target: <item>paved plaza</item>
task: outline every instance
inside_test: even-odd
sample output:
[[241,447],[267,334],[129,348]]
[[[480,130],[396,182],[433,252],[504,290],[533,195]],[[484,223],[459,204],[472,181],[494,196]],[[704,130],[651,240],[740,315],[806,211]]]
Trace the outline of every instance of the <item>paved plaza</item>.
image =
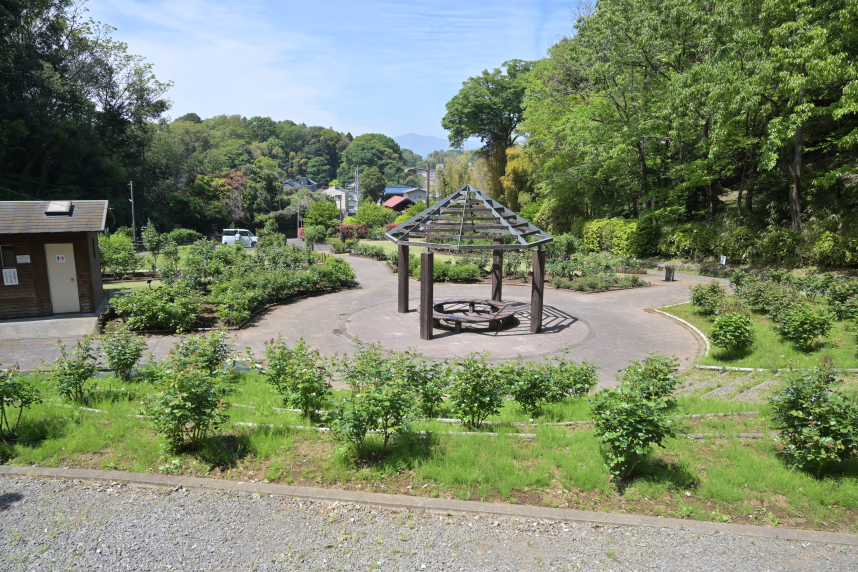
[[[505,284],[503,288],[504,301],[516,305],[516,323],[497,332],[484,325],[477,325],[455,334],[451,328],[436,329],[434,340],[420,341],[417,308],[420,284],[412,280],[410,284],[411,310],[408,314],[397,314],[397,278],[386,265],[374,260],[347,256],[357,275],[357,287],[347,290],[302,298],[268,309],[244,329],[233,332],[240,352],[249,347],[257,356],[261,356],[264,342],[280,335],[290,344],[302,337],[324,355],[352,353],[356,338],[366,342],[378,342],[390,350],[401,351],[412,348],[430,357],[443,359],[478,351],[489,351],[493,360],[508,360],[520,355],[530,359],[559,354],[563,347],[571,348],[574,360],[589,359],[599,364],[602,384],[613,384],[617,372],[631,360],[645,357],[649,351],[676,356],[684,368],[690,366],[700,351],[700,344],[693,333],[680,324],[646,309],[688,300],[688,286],[709,279],[684,276],[672,283],[663,282],[661,275],[647,275],[652,287],[590,294],[546,288],[543,333],[529,334],[530,287]],[[53,361],[58,354],[56,344],[58,337],[66,344],[76,343],[82,332],[51,333],[43,321],[36,330],[29,321],[7,322],[0,324],[7,333],[0,341],[0,364],[18,363],[23,370],[31,370]],[[490,285],[435,283],[435,298],[470,297],[489,297]],[[153,336],[148,339],[151,359],[160,360],[167,354],[176,336]]]

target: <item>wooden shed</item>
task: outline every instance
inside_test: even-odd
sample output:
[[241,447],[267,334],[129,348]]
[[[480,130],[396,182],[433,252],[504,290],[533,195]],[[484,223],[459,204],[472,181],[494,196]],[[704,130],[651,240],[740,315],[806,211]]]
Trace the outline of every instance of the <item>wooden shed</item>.
[[78,201],[16,201],[0,202],[0,262],[2,266],[2,280],[0,284],[0,319],[46,316],[55,314],[96,312],[103,297],[97,235],[104,230],[108,211],[108,203],[104,200],[82,200]]

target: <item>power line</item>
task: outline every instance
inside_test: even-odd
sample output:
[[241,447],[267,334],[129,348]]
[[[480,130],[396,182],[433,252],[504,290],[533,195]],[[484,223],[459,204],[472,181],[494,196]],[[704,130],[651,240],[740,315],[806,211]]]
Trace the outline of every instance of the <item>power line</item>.
[[0,189],[31,199],[36,201],[40,201],[40,199],[23,194],[4,187],[0,187]]
[[107,190],[121,188],[126,186],[125,184],[121,184],[107,187],[85,187],[71,186],[48,183],[46,183],[25,177],[14,175],[4,174],[0,174],[0,177],[17,179],[39,185],[51,187],[64,188],[78,190]]

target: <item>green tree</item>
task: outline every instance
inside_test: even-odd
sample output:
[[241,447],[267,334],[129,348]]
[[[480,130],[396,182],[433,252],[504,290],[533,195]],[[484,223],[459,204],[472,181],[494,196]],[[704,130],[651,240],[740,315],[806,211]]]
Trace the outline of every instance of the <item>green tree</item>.
[[374,228],[381,227],[392,222],[396,219],[398,213],[387,207],[369,201],[365,201],[360,204],[356,216],[358,224],[366,226],[368,228]]
[[323,185],[328,183],[330,168],[325,158],[321,157],[315,157],[309,161],[307,168],[308,176],[315,181]]
[[326,230],[339,224],[339,210],[332,201],[326,200],[312,204],[303,216],[305,227],[316,226],[323,226]]
[[366,200],[377,201],[383,198],[385,189],[387,182],[384,176],[377,167],[370,167],[369,169],[363,170],[360,174],[359,185],[361,196],[361,201]]
[[520,60],[511,60],[491,72],[485,69],[480,76],[469,78],[463,83],[463,87],[446,105],[447,112],[442,120],[442,126],[450,132],[448,137],[452,146],[460,149],[466,140],[473,137],[479,137],[483,144],[479,154],[486,162],[490,174],[488,191],[496,198],[504,195],[500,179],[505,173],[507,161],[506,150],[513,146],[518,136],[516,131],[523,117],[524,111],[523,104],[526,86],[525,80],[532,67],[532,63]]

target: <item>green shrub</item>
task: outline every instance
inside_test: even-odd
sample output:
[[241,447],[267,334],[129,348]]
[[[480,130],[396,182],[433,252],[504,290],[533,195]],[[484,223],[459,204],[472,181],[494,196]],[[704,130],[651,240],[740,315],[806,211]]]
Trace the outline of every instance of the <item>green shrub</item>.
[[460,361],[450,375],[449,400],[453,414],[460,418],[465,425],[473,428],[480,426],[487,417],[498,413],[503,402],[506,391],[504,380],[499,377],[492,366],[487,360],[487,354],[478,354],[470,354]]
[[849,247],[848,240],[838,234],[831,232],[824,232],[810,248],[812,260],[818,265],[824,267],[841,267],[848,266],[853,260],[853,253]]
[[65,345],[58,341],[57,346],[61,355],[55,362],[49,372],[50,377],[58,395],[65,400],[77,403],[84,403],[90,391],[87,385],[95,376],[97,364],[97,359],[94,353],[92,340],[91,336],[84,336],[69,353]]
[[123,275],[131,273],[137,269],[139,260],[136,254],[136,250],[132,241],[126,234],[117,233],[109,235],[99,235],[98,241],[100,262],[102,271],[118,275]]
[[560,403],[566,397],[584,397],[598,382],[595,365],[589,362],[576,363],[561,357],[546,359],[541,363],[527,362],[520,359],[508,362],[497,368],[497,374],[506,387],[506,391],[510,394],[526,413],[533,417],[538,417],[544,404]]
[[721,313],[715,320],[712,328],[708,334],[709,339],[713,345],[723,348],[732,354],[735,351],[749,347],[754,343],[756,336],[752,326],[751,318],[745,314],[737,312]]
[[337,238],[328,238],[326,242],[331,248],[334,253],[339,254],[346,253],[348,250],[344,242]]
[[388,258],[383,248],[375,245],[368,245],[357,241],[352,247],[351,254],[373,258],[382,261]]
[[826,294],[827,302],[834,312],[838,320],[851,320],[858,319],[858,280],[842,278],[839,277],[832,280],[827,289]]
[[757,241],[757,237],[751,230],[746,227],[738,227],[721,235],[718,245],[716,254],[727,256],[728,263],[732,264],[737,263],[745,263],[750,262]]
[[594,219],[586,222],[583,227],[583,246],[586,251],[591,252],[598,252],[602,250],[602,245],[603,241],[602,236],[602,228],[609,223],[610,219]]
[[753,251],[753,256],[757,261],[778,264],[793,264],[797,263],[797,254],[801,241],[799,236],[790,229],[780,229],[772,227],[757,237],[757,241]]
[[142,243],[149,253],[152,259],[152,265],[151,267],[153,275],[157,274],[158,258],[168,236],[158,233],[150,218],[147,225],[142,228],[141,235]]
[[664,439],[675,436],[676,421],[673,416],[678,406],[672,394],[676,386],[678,365],[675,359],[651,355],[642,362],[631,362],[621,378],[622,384],[619,388],[600,391],[591,400],[595,432],[604,447],[607,465],[615,478],[628,478],[647,454],[652,443],[661,446]]
[[798,468],[812,472],[819,476],[833,463],[840,462],[858,452],[858,403],[853,395],[846,395],[832,391],[837,383],[829,362],[812,373],[790,377],[785,388],[771,399],[772,417],[786,446],[790,464]]
[[19,369],[17,365],[0,371],[0,441],[15,441],[17,430],[19,426],[23,411],[31,406],[42,402],[39,390],[26,379],[19,375]]
[[699,259],[713,255],[717,240],[717,231],[704,223],[688,223],[680,226],[666,236],[666,242],[663,248],[668,255],[677,257]]
[[110,304],[130,328],[136,330],[173,330],[179,332],[189,330],[193,325],[197,317],[203,311],[200,297],[189,288],[182,286],[173,286],[149,290],[141,290],[113,298]]
[[178,228],[171,231],[167,236],[174,242],[178,244],[196,241],[202,238],[202,234],[192,229],[182,228]]
[[142,414],[148,416],[158,432],[165,436],[168,443],[174,451],[197,448],[210,431],[215,429],[228,420],[227,412],[229,405],[225,399],[232,392],[236,379],[234,371],[230,369],[218,368],[213,372],[207,372],[194,366],[186,369],[179,364],[167,362],[163,367],[157,369],[154,378],[157,388],[156,392],[145,397],[142,403]]
[[263,373],[266,379],[278,392],[283,398],[284,407],[300,409],[305,416],[311,418],[315,416],[315,412],[331,394],[330,373],[323,359],[319,355],[318,351],[310,349],[302,338],[291,348],[284,342],[282,336],[264,343],[266,363]]
[[564,234],[553,237],[553,240],[545,245],[546,251],[546,259],[553,260],[568,260],[571,256],[579,251],[583,248],[583,244],[581,240],[571,234]]
[[815,307],[806,303],[797,303],[776,316],[776,330],[787,339],[804,348],[810,348],[817,339],[828,335],[833,325],[833,316],[828,310],[821,307]]
[[337,289],[347,287],[353,284],[355,277],[354,269],[345,260],[335,257],[330,256],[325,259],[323,264],[312,269],[318,277],[317,289]]
[[636,224],[633,231],[628,235],[625,256],[641,257],[656,255],[658,248],[658,227],[652,224],[651,219],[644,219]]
[[184,278],[185,284],[192,288],[199,290],[222,274],[224,268],[223,251],[229,252],[229,248],[219,248],[215,241],[199,240],[190,245],[185,263]]
[[265,297],[256,289],[247,287],[244,283],[228,282],[222,282],[213,286],[209,297],[210,301],[218,304],[217,309],[218,318],[222,323],[231,326],[241,324],[251,316],[254,308],[264,301]]
[[359,455],[363,456],[365,452],[363,446],[368,431],[378,431],[383,437],[382,453],[384,452],[392,435],[407,432],[416,406],[414,391],[401,376],[395,375],[395,371],[379,344],[363,345],[358,342],[354,356],[343,360],[340,370],[344,380],[349,383],[350,392],[341,399],[335,412],[331,428],[335,436],[351,444]]
[[121,379],[126,382],[131,380],[131,372],[142,357],[147,346],[145,339],[131,332],[127,325],[123,324],[100,337],[100,347],[110,369]]
[[723,303],[726,297],[726,291],[724,287],[716,281],[712,281],[705,285],[699,284],[690,288],[691,294],[691,303],[699,309],[704,315],[714,315],[719,309]]
[[429,418],[434,417],[436,410],[443,402],[444,395],[448,387],[449,369],[446,363],[441,363],[423,358],[422,354],[407,351],[403,353],[391,354],[388,358],[391,363],[391,369],[394,375],[402,379],[415,393],[424,417]]
[[233,341],[225,330],[210,331],[207,335],[194,335],[182,336],[173,343],[168,359],[179,368],[186,369],[193,367],[207,373],[212,374],[224,365],[234,354]]
[[322,243],[326,239],[327,231],[325,227],[321,225],[316,225],[314,226],[309,226],[304,228],[303,239],[308,249],[312,249],[314,243]]

